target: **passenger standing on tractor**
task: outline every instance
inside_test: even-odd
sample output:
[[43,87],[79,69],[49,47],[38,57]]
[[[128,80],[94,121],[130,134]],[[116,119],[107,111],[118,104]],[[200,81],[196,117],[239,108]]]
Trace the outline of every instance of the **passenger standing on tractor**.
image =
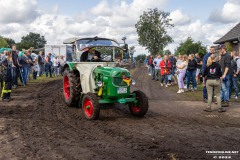
[[225,112],[226,111],[223,107],[222,109],[220,94],[221,82],[222,73],[220,64],[216,62],[217,60],[217,56],[214,54],[213,54],[208,58],[207,62],[207,66],[204,71],[203,76],[204,78],[205,76],[207,90],[208,92],[208,104],[204,111],[209,112],[211,112],[211,107],[213,91],[213,89],[215,93],[217,98],[217,102],[219,110],[217,111],[221,112]]
[[92,61],[99,61],[101,58],[101,53],[96,50],[96,48],[87,48],[87,51],[83,52],[80,59],[81,62]]
[[163,86],[163,82],[165,78],[165,87],[168,87],[167,82],[168,84],[168,76],[170,73],[171,64],[169,60],[168,61],[168,57],[169,56],[165,55],[163,60],[161,61],[160,65],[162,78],[161,79],[161,86]]
[[13,62],[11,52],[8,52],[7,50],[6,56],[2,61],[1,59],[0,65],[1,65],[3,69],[2,73],[3,77],[3,83],[2,87],[1,96],[3,101],[7,101],[7,102],[11,100],[11,96],[12,82],[12,72]]

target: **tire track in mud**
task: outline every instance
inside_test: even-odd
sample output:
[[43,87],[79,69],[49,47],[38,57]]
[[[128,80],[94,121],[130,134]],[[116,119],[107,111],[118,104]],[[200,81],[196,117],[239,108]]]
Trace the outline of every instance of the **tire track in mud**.
[[[111,130],[109,126],[106,125],[106,123],[98,121],[94,122],[90,122],[82,119],[84,118],[79,114],[79,109],[71,108],[66,108],[66,106],[62,105],[63,101],[56,101],[55,97],[48,100],[45,98],[46,103],[39,103],[38,106],[41,106],[35,110],[35,114],[31,118],[32,123],[35,127],[36,131],[33,132],[32,126],[23,128],[24,132],[22,133],[26,139],[32,139],[33,143],[28,144],[34,153],[39,153],[32,156],[37,159],[37,155],[44,156],[40,153],[43,153],[37,144],[40,142],[40,147],[46,146],[42,148],[48,148],[48,150],[54,149],[56,152],[56,157],[71,159],[75,159],[74,153],[68,155],[67,152],[71,145],[76,145],[74,146],[76,153],[79,146],[84,152],[81,156],[76,158],[84,158],[84,155],[86,156],[86,150],[90,153],[85,159],[90,159],[97,155],[101,159],[120,159],[125,156],[126,159],[131,158],[135,158],[139,159],[145,155],[141,153],[136,151],[127,146],[126,142],[119,142],[118,133]],[[58,141],[49,141],[48,139],[52,140],[53,135],[52,136],[52,132],[56,133],[62,140],[64,144],[55,143]],[[36,135],[34,133],[38,133],[39,134],[45,130],[45,131],[42,135],[41,139],[35,139]],[[47,89],[47,91],[39,94],[43,97],[47,96],[50,89],[52,88]],[[114,151],[121,149],[120,153]],[[59,147],[62,145],[66,146],[63,148]],[[80,126],[87,126],[85,127],[78,127]],[[50,129],[46,131],[46,128]],[[68,148],[67,145],[70,145]]]

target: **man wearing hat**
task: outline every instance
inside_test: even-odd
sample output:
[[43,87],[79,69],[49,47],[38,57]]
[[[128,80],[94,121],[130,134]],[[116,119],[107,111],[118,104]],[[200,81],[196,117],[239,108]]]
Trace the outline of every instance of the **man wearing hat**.
[[223,75],[222,74],[221,80],[222,78],[221,91],[221,98],[223,103],[221,104],[224,106],[229,106],[229,95],[230,83],[229,70],[231,62],[231,56],[228,52],[227,54],[227,49],[225,45],[224,46],[223,44],[218,46],[219,52],[220,56],[221,55],[219,63],[220,63]]
[[99,61],[101,58],[101,53],[96,50],[96,48],[92,47],[94,48],[88,48],[88,50],[82,53],[80,60],[81,62],[92,61]]

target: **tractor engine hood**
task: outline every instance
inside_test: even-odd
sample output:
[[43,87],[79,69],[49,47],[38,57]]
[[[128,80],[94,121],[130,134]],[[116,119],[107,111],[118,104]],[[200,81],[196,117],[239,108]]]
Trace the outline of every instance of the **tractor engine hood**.
[[126,69],[121,68],[117,67],[111,68],[113,67],[98,67],[94,69],[95,76],[96,75],[97,75],[101,74],[102,76],[111,77],[124,77],[122,76],[130,78],[130,72]]

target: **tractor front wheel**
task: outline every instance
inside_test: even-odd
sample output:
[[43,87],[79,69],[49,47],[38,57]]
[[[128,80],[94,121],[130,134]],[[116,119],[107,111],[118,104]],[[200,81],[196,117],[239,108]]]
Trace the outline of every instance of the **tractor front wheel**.
[[137,102],[138,100],[137,104],[131,103],[129,105],[130,112],[131,112],[133,116],[142,117],[147,113],[149,105],[148,103],[148,99],[146,95],[141,91],[137,90],[137,91],[132,92],[135,93],[136,97]]
[[91,93],[87,93],[87,94],[83,96],[82,104],[82,108],[85,116],[88,120],[93,120],[98,119],[100,112],[100,106],[98,102],[98,100],[96,94]]

